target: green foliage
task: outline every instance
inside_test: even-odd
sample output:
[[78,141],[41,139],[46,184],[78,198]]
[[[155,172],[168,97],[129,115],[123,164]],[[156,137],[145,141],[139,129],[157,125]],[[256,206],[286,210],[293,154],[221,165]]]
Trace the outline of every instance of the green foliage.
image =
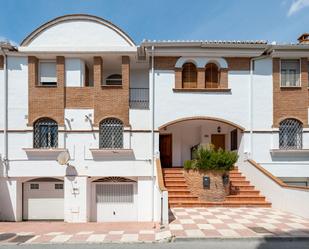
[[184,162],[184,168],[187,170],[191,169],[196,170],[212,170],[227,171],[231,170],[238,159],[238,156],[236,152],[226,151],[221,149],[217,150],[215,150],[213,145],[208,145],[206,146],[199,146],[193,153],[193,160],[188,160]]

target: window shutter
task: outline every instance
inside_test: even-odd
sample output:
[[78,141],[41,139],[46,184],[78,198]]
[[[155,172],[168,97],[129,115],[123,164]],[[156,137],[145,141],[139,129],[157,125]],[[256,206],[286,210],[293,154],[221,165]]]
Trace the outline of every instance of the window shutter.
[[40,62],[40,81],[42,84],[47,83],[55,83],[57,82],[56,67],[56,63],[54,62]]

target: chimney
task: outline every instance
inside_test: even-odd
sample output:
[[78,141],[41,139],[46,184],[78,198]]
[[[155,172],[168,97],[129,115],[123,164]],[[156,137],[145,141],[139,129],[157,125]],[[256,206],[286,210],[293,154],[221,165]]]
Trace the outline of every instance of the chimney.
[[299,44],[309,44],[309,33],[305,33],[301,35],[298,39]]

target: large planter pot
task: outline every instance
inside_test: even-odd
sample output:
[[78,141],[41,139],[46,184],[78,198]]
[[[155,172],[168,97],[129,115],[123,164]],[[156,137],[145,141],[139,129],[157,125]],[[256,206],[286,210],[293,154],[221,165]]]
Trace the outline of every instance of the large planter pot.
[[[213,170],[184,170],[184,174],[188,187],[192,194],[199,197],[200,200],[214,202],[220,202],[224,200],[227,195],[229,195],[229,189],[228,172],[217,171]],[[203,177],[207,175],[210,179],[210,188],[204,188],[203,183]]]

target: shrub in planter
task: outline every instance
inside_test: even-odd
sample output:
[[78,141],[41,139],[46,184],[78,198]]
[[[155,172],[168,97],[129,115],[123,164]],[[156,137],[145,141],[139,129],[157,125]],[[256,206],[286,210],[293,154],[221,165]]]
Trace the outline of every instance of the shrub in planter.
[[193,153],[193,155],[194,159],[185,161],[184,164],[184,168],[187,170],[191,169],[194,170],[214,170],[223,171],[223,172],[231,170],[238,159],[238,156],[236,152],[226,151],[221,149],[217,150],[215,150],[213,145],[209,145],[203,146],[200,145]]
[[[224,151],[223,149],[215,150],[213,145],[199,146],[193,153],[193,159],[184,162],[184,167],[185,171],[184,174],[190,190],[193,194],[199,197],[199,199],[207,201],[224,201],[225,196],[229,194],[229,179],[228,171],[231,170],[238,159],[237,153],[228,151]],[[210,177],[210,189],[203,189],[202,177],[206,175]]]

